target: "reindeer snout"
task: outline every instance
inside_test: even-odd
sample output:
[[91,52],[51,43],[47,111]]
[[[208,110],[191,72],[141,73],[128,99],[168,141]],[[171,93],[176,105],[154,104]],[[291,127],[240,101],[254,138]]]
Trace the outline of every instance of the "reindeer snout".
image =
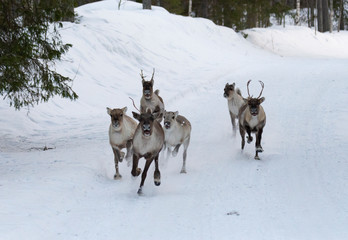
[[150,96],[151,95],[151,91],[149,90],[144,90],[144,95],[146,96]]
[[145,124],[141,127],[143,128],[143,132],[144,136],[150,136],[151,134],[151,128],[150,124]]
[[258,112],[257,108],[251,108],[250,111],[251,114],[255,116],[259,113]]
[[164,125],[166,129],[169,129],[171,125],[170,122],[164,122]]
[[228,96],[225,92],[223,95],[226,99]]
[[150,131],[151,127],[150,128],[150,124],[144,124],[143,126],[143,130],[146,131]]
[[120,126],[119,121],[114,121],[113,123],[113,127],[118,128]]

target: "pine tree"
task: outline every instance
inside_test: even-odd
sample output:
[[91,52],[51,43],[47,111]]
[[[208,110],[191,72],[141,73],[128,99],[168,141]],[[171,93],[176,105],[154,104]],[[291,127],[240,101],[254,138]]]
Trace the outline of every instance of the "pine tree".
[[74,13],[61,8],[67,2],[72,2],[67,0],[54,1],[50,0],[41,1],[39,0],[1,0],[0,9],[0,93],[4,98],[10,100],[10,106],[14,106],[18,110],[25,106],[32,106],[41,102],[49,100],[52,96],[56,95],[73,100],[77,99],[77,95],[68,84],[73,80],[63,76],[53,70],[55,61],[60,60],[63,54],[65,54],[72,45],[62,43],[58,30],[62,25],[59,21],[64,18],[73,16]]

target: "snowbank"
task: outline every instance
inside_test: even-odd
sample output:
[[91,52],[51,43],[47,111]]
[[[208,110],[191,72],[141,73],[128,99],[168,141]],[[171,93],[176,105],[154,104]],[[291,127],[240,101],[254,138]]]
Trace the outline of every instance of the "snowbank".
[[348,58],[348,51],[347,47],[348,39],[348,32],[346,31],[327,33],[316,32],[312,29],[305,27],[288,26],[285,28],[279,26],[263,29],[259,28],[244,30],[243,33],[247,35],[247,40],[252,43],[264,49],[279,55],[284,56],[312,57],[321,58]]

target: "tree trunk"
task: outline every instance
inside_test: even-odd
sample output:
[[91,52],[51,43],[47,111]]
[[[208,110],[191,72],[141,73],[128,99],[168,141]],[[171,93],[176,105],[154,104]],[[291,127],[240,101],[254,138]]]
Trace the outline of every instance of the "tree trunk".
[[333,0],[330,0],[330,9],[329,24],[329,30],[331,34],[333,30]]
[[143,9],[147,9],[151,10],[151,4],[152,6],[151,0],[143,0]]
[[192,0],[189,0],[189,5],[188,12],[188,16],[192,16]]
[[322,8],[322,0],[317,0],[317,14],[318,30],[319,32],[323,32],[323,23]]
[[201,11],[201,17],[206,18],[208,18],[208,1],[206,0],[202,0]]
[[344,0],[341,0],[340,3],[340,13],[338,27],[339,30],[344,30]]
[[323,24],[323,31],[325,32],[329,31],[329,24],[330,26],[329,21],[329,15],[328,0],[322,0],[322,8]]
[[314,9],[316,8],[315,3],[315,1],[314,0],[310,0],[310,5],[311,11],[310,9],[311,13],[310,26],[313,27],[315,26],[315,16]]
[[299,26],[300,24],[300,0],[296,0],[296,14],[295,21],[295,25]]

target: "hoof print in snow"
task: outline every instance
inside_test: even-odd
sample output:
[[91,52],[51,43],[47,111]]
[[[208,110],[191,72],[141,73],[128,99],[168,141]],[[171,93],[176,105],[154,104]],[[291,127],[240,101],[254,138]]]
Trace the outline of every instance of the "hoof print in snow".
[[225,215],[232,215],[239,216],[240,214],[236,211],[232,211],[230,212],[229,212]]

